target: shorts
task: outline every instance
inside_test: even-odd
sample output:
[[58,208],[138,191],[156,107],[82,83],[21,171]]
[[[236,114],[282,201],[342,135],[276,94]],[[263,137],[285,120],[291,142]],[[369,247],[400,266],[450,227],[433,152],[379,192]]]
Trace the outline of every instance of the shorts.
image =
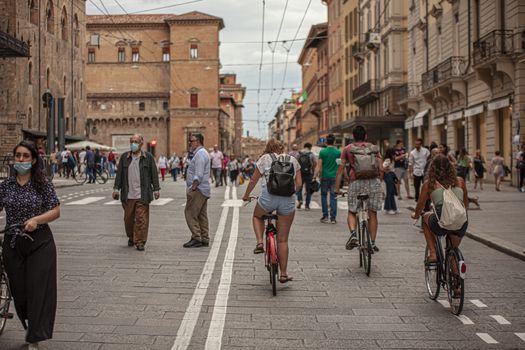
[[351,183],[348,192],[348,210],[353,213],[357,213],[358,201],[357,196],[364,193],[369,195],[369,199],[367,201],[367,206],[369,210],[376,211],[381,211],[383,202],[383,193],[380,180],[376,178],[374,179],[365,179],[357,180]]
[[394,170],[395,174],[399,181],[404,180],[406,179],[407,173],[407,169],[406,169],[403,167],[395,167]]
[[461,238],[465,236],[468,226],[468,221],[457,231],[452,231],[444,229],[438,224],[439,220],[437,215],[436,217],[436,213],[440,216],[441,214],[441,206],[436,206],[436,212],[433,212],[432,213],[429,218],[429,228],[435,235],[440,236],[445,236],[449,234],[457,236]]
[[264,187],[258,200],[258,204],[268,213],[276,211],[278,215],[282,215],[285,216],[293,214],[295,211],[295,195],[287,197],[274,195],[270,194],[265,187]]

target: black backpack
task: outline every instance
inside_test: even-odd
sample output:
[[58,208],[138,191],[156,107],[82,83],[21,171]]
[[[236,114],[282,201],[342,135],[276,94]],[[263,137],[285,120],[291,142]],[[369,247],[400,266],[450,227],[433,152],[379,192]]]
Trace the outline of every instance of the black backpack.
[[270,154],[272,162],[267,182],[267,188],[269,193],[274,195],[288,197],[295,194],[295,182],[294,178],[295,172],[294,166],[289,155],[277,158],[274,154]]
[[311,156],[311,152],[300,152],[299,154],[298,161],[301,167],[301,173],[304,174],[311,174],[313,164],[312,163]]

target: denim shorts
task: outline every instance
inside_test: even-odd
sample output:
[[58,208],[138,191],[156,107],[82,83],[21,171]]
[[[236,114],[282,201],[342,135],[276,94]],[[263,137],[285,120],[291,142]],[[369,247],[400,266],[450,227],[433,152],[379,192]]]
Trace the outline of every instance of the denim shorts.
[[284,216],[293,214],[295,211],[295,195],[288,197],[278,196],[270,194],[265,187],[264,187],[258,200],[258,204],[268,213],[276,211],[278,215],[284,215]]

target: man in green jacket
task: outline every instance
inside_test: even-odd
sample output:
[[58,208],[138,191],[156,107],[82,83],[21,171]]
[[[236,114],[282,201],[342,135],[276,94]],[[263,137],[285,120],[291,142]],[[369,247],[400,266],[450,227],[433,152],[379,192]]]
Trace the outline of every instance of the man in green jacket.
[[118,200],[120,190],[120,198],[124,211],[124,220],[125,228],[128,239],[128,246],[135,246],[137,250],[143,251],[148,237],[149,219],[149,204],[154,199],[156,200],[160,198],[160,188],[157,167],[153,155],[147,152],[141,150],[143,143],[143,137],[139,134],[135,134],[130,139],[130,146],[131,150],[122,154],[119,161],[117,173],[114,184],[113,199]]

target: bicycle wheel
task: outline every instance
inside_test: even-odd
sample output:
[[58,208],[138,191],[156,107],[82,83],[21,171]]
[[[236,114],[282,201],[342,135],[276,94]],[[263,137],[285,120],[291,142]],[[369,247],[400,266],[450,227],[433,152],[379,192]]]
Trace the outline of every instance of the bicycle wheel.
[[[441,264],[439,263],[428,265],[425,263],[425,280],[427,289],[429,296],[432,300],[436,300],[438,297],[440,292],[440,288]],[[427,246],[425,253],[425,261],[427,256],[428,258],[430,251]]]
[[371,275],[370,274],[371,266],[371,253],[372,249],[371,245],[370,238],[366,222],[363,222],[361,225],[360,235],[361,233],[361,241],[360,250],[362,258],[363,263],[363,267],[367,276]]
[[270,275],[272,288],[272,292],[273,296],[276,296],[277,292],[277,282],[278,268],[278,264],[272,264],[270,270]]
[[459,262],[463,259],[460,259],[460,255],[456,249],[451,249],[447,251],[446,257],[447,261],[446,268],[446,275],[447,289],[448,299],[451,308],[451,312],[455,315],[459,315],[462,310],[464,302],[464,279],[460,275],[458,269],[460,265]]
[[9,309],[10,305],[11,297],[10,291],[6,274],[1,272],[0,277],[0,336],[4,329],[8,316]]
[[101,170],[103,171],[97,172],[97,176],[96,179],[97,183],[101,184],[105,184],[108,180],[109,175],[107,171],[105,170]]
[[357,225],[357,235],[358,239],[359,255],[359,266],[362,267],[363,265],[363,257],[361,253],[362,239],[361,230],[360,225]]
[[74,179],[77,183],[82,184],[83,184],[87,181],[87,177],[85,173],[80,170],[80,168],[78,168],[77,171],[74,171],[73,176]]

